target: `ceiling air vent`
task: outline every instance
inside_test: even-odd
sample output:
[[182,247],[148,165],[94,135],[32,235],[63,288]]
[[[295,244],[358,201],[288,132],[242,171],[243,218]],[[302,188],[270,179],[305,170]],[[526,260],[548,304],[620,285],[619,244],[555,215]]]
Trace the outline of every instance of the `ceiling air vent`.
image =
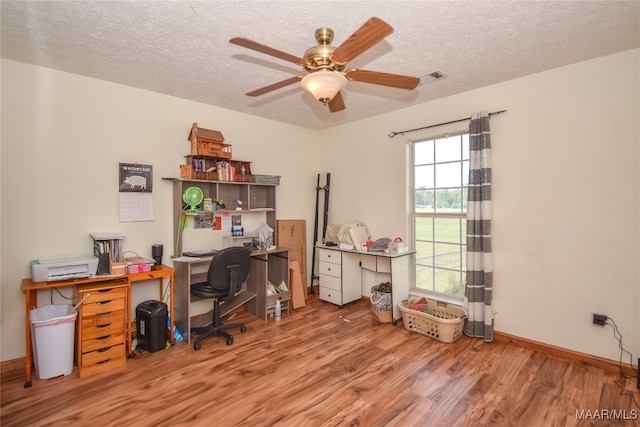
[[448,76],[446,74],[440,71],[435,71],[420,77],[420,85],[424,85],[435,81],[443,78]]

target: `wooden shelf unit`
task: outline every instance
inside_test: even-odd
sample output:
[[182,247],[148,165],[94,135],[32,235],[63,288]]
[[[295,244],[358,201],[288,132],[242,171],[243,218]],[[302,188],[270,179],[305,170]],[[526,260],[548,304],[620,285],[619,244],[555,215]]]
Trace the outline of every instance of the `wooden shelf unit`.
[[[251,183],[243,182],[215,181],[187,179],[162,178],[173,182],[173,196],[174,218],[173,224],[174,236],[174,256],[182,256],[182,244],[180,223],[182,219],[182,211],[185,206],[182,197],[186,189],[193,186],[201,188],[205,198],[210,198],[214,201],[221,200],[226,204],[227,209],[213,212],[229,212],[235,215],[256,214],[265,214],[265,223],[274,230],[274,234],[276,229],[276,184],[270,184]],[[235,200],[241,200],[243,210],[234,210]],[[278,241],[274,235],[274,242]]]
[[277,285],[283,281],[289,286],[289,249],[279,248],[272,251],[255,251],[252,255],[251,273],[249,278],[248,287],[256,290],[257,297],[247,304],[247,310],[255,316],[263,320],[267,320],[269,311],[273,309],[276,300],[280,298],[282,311],[288,313],[290,296],[290,292],[285,292],[270,296],[267,295],[266,288],[267,281],[277,286]]

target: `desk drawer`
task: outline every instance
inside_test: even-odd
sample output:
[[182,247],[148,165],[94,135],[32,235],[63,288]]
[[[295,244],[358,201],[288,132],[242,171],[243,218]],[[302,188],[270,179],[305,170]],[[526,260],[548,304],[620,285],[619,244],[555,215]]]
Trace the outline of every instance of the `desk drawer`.
[[376,258],[378,258],[374,255],[368,255],[362,254],[360,259],[361,265],[362,268],[367,269],[371,271],[377,271]]
[[88,319],[83,318],[81,327],[82,341],[99,337],[107,336],[113,334],[121,334],[125,331],[124,310],[112,313],[106,316],[102,315],[92,316]]
[[82,346],[82,352],[85,353],[92,352],[103,349],[108,349],[117,345],[124,344],[125,340],[124,333],[120,332],[122,333],[103,336],[91,339],[83,339]]
[[90,296],[85,300],[83,304],[89,304],[103,302],[111,300],[120,299],[126,299],[126,287],[118,287],[116,288],[110,288],[95,290],[87,291],[83,293],[82,297],[86,296],[87,293]]
[[91,304],[83,303],[82,308],[82,314],[83,318],[90,316],[112,312],[125,309],[125,299],[116,299],[114,300],[107,300]]
[[341,255],[340,251],[336,251],[323,249],[320,249],[319,254],[319,261],[322,262],[327,262],[334,263],[340,265],[341,263]]
[[82,354],[79,369],[79,375],[81,378],[101,372],[120,366],[124,366],[126,363],[126,352],[124,344],[119,344],[106,349],[98,350]]
[[335,277],[327,275],[321,274],[319,278],[319,286],[334,290],[340,292],[342,289],[342,283],[340,278]]
[[391,273],[391,259],[386,257],[377,257],[377,272],[382,273]]
[[340,278],[341,276],[341,266],[338,264],[331,263],[327,262],[322,262],[322,260],[319,264],[319,273],[322,275],[326,275],[335,277]]
[[102,364],[113,360],[121,358],[126,360],[126,356],[125,347],[124,343],[113,346],[99,349],[94,351],[88,352],[82,354],[82,363],[83,367],[90,365],[98,364]]
[[338,305],[342,306],[342,292],[337,291],[319,286],[320,296],[320,300],[326,301]]

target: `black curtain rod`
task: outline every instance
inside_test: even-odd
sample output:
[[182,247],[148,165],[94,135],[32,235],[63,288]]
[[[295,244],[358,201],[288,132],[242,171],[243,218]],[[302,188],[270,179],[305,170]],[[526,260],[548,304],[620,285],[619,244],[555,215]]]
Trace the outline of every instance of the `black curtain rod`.
[[[392,132],[387,135],[391,138],[399,134],[403,135],[406,133],[412,132],[420,130],[427,129],[440,126],[445,125],[461,122],[471,120],[471,116],[467,118],[465,118],[441,123],[414,129],[407,130],[396,132]],[[508,110],[502,110],[498,111],[489,113],[489,116],[497,115],[505,112]]]

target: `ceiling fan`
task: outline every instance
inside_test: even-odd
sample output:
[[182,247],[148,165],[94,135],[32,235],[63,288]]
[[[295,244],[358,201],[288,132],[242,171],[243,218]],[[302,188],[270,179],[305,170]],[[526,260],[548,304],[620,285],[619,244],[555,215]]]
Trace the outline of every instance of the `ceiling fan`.
[[295,76],[247,93],[248,96],[259,96],[298,82],[316,98],[333,112],[343,111],[345,107],[341,92],[349,80],[387,86],[409,90],[415,89],[420,82],[420,78],[358,69],[345,69],[346,64],[379,42],[393,32],[393,28],[384,21],[376,17],[372,17],[338,47],[330,46],[334,36],[333,29],[324,27],[316,30],[315,35],[318,45],[307,50],[301,58],[245,38],[238,37],[230,39],[231,43],[288,61],[303,67],[309,73],[303,76]]

